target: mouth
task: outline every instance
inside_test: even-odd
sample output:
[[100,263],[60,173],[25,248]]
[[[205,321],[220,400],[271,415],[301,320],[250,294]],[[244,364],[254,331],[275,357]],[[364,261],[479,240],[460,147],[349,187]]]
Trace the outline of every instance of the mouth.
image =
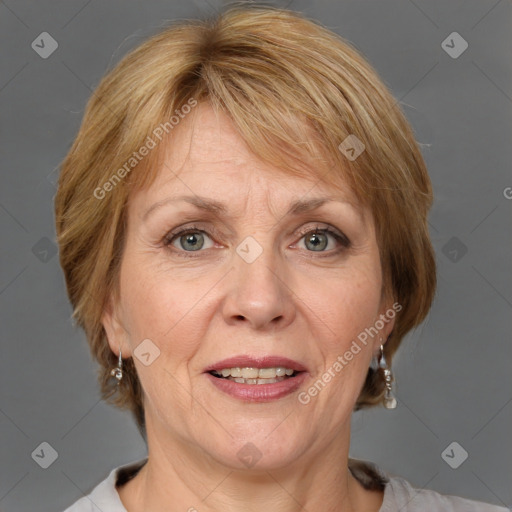
[[221,361],[206,368],[204,372],[215,387],[222,392],[244,401],[265,402],[281,398],[297,390],[305,380],[308,374],[307,368],[299,362],[284,357],[270,356],[259,357],[243,356],[238,356]]
[[219,371],[213,370],[209,372],[212,375],[217,378],[229,380],[240,384],[257,385],[271,384],[284,381],[284,380],[295,377],[301,372],[299,372],[290,368],[282,367],[259,368],[251,367],[235,367],[231,368],[225,368]]

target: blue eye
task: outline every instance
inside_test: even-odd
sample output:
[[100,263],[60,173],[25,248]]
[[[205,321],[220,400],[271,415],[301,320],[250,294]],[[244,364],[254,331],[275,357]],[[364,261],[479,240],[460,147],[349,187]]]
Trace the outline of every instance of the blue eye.
[[309,235],[307,235],[305,240],[305,244],[307,248],[313,251],[323,251],[327,246],[329,241],[326,233],[313,232]]
[[[328,228],[320,228],[318,225],[316,228],[307,230],[302,232],[300,240],[296,245],[309,252],[325,253],[324,256],[331,256],[337,254],[345,248],[349,248],[351,244],[350,240],[342,233]],[[190,226],[167,234],[164,240],[164,245],[179,255],[185,256],[190,253],[199,252],[204,249],[208,249],[214,247],[214,242],[207,232],[195,226]]]
[[[304,234],[300,241],[304,240],[304,246],[308,251],[317,252],[330,252],[325,249],[336,249],[336,245],[340,244],[347,249],[350,245],[350,241],[345,236],[333,231],[329,229],[317,229],[311,230]],[[330,244],[330,239],[335,240]],[[334,245],[334,248],[329,246]]]
[[[198,251],[204,248],[209,248],[213,246],[213,243],[208,235],[204,231],[191,228],[187,228],[187,229],[177,233],[168,235],[165,242],[166,246],[172,245],[172,246],[187,252],[191,252]],[[208,240],[210,241],[210,245],[208,245]]]

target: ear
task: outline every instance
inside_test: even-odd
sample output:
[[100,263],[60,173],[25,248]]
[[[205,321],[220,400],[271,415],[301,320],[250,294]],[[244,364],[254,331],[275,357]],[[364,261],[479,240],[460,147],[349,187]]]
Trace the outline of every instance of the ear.
[[122,317],[122,312],[120,306],[114,303],[114,301],[111,297],[103,313],[101,322],[105,330],[110,348],[115,355],[118,356],[120,348],[121,348],[123,358],[131,356],[131,345],[130,347],[128,332],[123,324]]

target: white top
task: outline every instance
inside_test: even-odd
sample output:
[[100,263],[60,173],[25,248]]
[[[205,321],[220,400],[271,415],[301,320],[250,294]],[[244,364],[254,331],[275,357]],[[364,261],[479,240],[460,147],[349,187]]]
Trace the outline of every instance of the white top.
[[[384,486],[384,494],[383,503],[379,512],[509,512],[508,508],[491,505],[454,496],[443,495],[431,490],[414,489],[405,479],[398,477],[390,477],[375,466],[365,462],[356,461],[357,468],[351,468],[352,474],[367,488],[374,487],[380,484]],[[148,459],[143,459],[136,462],[113,469],[107,478],[95,487],[91,493],[75,502],[71,507],[67,508],[64,512],[127,512],[116,489],[116,483],[124,483],[134,476]],[[364,470],[365,465],[370,471]]]

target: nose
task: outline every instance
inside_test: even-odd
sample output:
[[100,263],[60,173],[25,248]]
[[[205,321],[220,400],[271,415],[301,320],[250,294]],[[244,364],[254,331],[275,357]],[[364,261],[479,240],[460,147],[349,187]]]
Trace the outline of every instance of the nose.
[[296,314],[294,299],[294,294],[287,282],[287,273],[283,263],[269,249],[262,252],[256,260],[249,263],[237,254],[234,255],[234,267],[230,275],[230,284],[223,305],[223,315],[226,322],[231,325],[246,324],[256,330],[270,330],[281,329],[293,322]]

